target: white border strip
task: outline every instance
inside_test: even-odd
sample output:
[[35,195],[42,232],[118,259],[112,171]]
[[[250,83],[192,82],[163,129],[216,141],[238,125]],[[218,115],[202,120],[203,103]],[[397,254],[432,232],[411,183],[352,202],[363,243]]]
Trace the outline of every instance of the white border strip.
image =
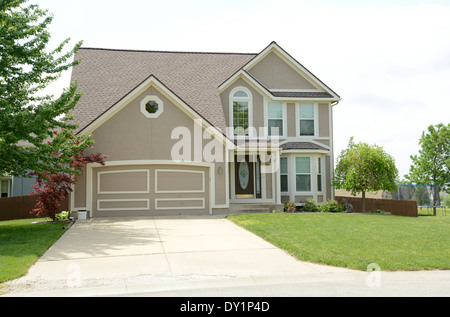
[[[205,172],[203,171],[186,170],[166,169],[156,169],[155,172],[155,192],[156,194],[161,193],[205,193]],[[198,190],[158,190],[158,172],[166,172],[187,173],[191,173],[202,174],[202,189]]]
[[[204,209],[205,207],[205,198],[162,198],[158,199],[155,199],[155,210],[177,210],[196,209]],[[160,201],[201,201],[203,205],[199,206],[192,206],[188,207],[184,206],[180,207],[158,207],[158,202]]]
[[[141,169],[137,170],[126,170],[106,171],[102,171],[97,173],[97,194],[149,194],[150,192],[150,171],[147,169]],[[101,191],[100,176],[103,174],[109,174],[128,173],[132,173],[135,172],[145,172],[147,175],[147,182],[146,180],[147,189],[144,191]]]
[[[131,211],[144,210],[150,210],[150,200],[148,199],[98,199],[97,202],[97,211],[110,211],[127,210]],[[105,202],[132,202],[130,201],[137,202],[141,202],[143,201],[147,203],[147,207],[139,207],[131,208],[127,207],[123,208],[100,208],[100,203]]]

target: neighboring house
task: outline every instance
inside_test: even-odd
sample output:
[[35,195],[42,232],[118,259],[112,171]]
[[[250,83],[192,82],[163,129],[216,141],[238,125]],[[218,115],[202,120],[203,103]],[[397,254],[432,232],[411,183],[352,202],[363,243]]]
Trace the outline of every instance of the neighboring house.
[[0,198],[4,198],[11,197],[12,195],[12,177],[10,176],[0,176]]
[[[365,198],[382,199],[392,199],[392,195],[389,191],[379,190],[381,191],[371,192],[366,192],[365,197]],[[362,197],[362,193],[358,193],[357,195],[352,195],[351,192],[343,190],[344,189],[335,189],[335,196],[346,197],[357,197],[361,198]]]
[[26,196],[30,194],[33,190],[32,186],[36,185],[35,184],[35,177],[30,178],[24,177],[16,177],[5,175],[0,177],[0,198],[14,197],[21,196]]
[[338,95],[273,41],[268,47],[258,54],[179,52],[147,51],[81,48],[75,58],[82,62],[73,69],[72,80],[77,82],[83,95],[73,112],[74,119],[79,125],[79,132],[93,135],[95,146],[87,152],[107,154],[106,166],[89,164],[78,177],[70,201],[72,210],[88,209],[93,217],[108,215],[199,214],[213,214],[246,209],[251,210],[280,208],[283,202],[289,200],[298,203],[312,197],[319,204],[335,196],[330,182],[333,165],[333,107],[341,99]]

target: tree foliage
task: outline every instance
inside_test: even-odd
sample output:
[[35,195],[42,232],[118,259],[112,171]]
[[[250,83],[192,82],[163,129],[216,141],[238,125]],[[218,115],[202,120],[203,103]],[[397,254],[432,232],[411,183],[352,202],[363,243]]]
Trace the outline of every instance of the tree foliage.
[[98,163],[104,166],[104,160],[106,156],[98,153],[87,155],[83,154],[84,149],[92,146],[92,141],[91,136],[86,137],[83,135],[71,135],[71,131],[63,129],[60,133],[55,131],[55,137],[52,141],[57,143],[57,146],[66,147],[63,151],[51,153],[53,157],[57,157],[61,166],[53,168],[58,172],[40,172],[36,171],[29,174],[37,177],[36,183],[33,194],[38,195],[35,207],[32,211],[37,217],[46,216],[55,220],[55,216],[61,211],[60,207],[63,200],[72,192],[75,181],[75,175],[79,173],[88,163]]
[[419,142],[420,149],[418,155],[411,155],[412,163],[409,173],[405,177],[408,181],[418,184],[425,184],[438,185],[442,187],[446,184],[450,182],[450,124],[445,125],[441,123],[435,126],[431,125],[423,132]]
[[[441,123],[436,125],[430,125],[427,130],[422,132],[422,135],[419,141],[419,153],[411,156],[412,162],[409,173],[405,177],[410,183],[421,184],[435,185],[440,188],[444,188],[450,192],[450,186],[445,186],[446,184],[450,184],[450,124],[445,125]],[[435,194],[433,200],[433,206],[437,205],[437,194]],[[436,208],[433,209],[433,214],[436,215]]]
[[395,190],[397,186],[398,171],[395,165],[395,161],[393,157],[385,152],[382,147],[375,145],[370,145],[366,143],[359,143],[355,144],[352,137],[347,148],[341,152],[338,158],[333,179],[333,187],[345,190],[356,196],[358,193],[362,193],[363,203],[363,212],[365,212],[365,193],[368,192],[382,190]]
[[77,64],[77,61],[71,61],[72,57],[81,45],[81,41],[67,52],[62,52],[70,39],[65,40],[56,48],[48,52],[46,48],[50,38],[47,28],[54,18],[45,10],[39,9],[37,5],[26,5],[27,0],[1,0],[0,5],[0,159],[0,175],[7,173],[14,175],[26,175],[29,170],[57,172],[51,167],[60,166],[60,162],[56,162],[59,158],[50,154],[61,150],[56,147],[59,142],[45,142],[55,136],[52,132],[56,130],[76,128],[70,121],[71,117],[65,115],[73,108],[80,97],[76,84],[73,84],[58,97],[42,94],[42,90],[59,78],[62,72]]

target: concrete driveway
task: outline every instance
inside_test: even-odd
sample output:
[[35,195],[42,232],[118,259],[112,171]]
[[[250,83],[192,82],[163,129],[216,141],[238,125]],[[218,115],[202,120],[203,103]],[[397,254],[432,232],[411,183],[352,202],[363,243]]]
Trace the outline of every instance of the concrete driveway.
[[[377,289],[380,276],[376,274],[301,262],[279,249],[221,216],[188,216],[184,217],[152,217],[135,219],[125,218],[100,218],[84,221],[77,221],[41,258],[30,270],[26,276],[9,283],[6,296],[102,296],[143,294],[151,296],[188,296],[192,294],[203,296],[213,294],[207,290],[215,290],[216,297],[225,294],[221,290],[233,290],[234,296],[299,296],[304,289],[306,296],[374,296],[378,290],[381,297],[386,295],[386,290]],[[442,279],[442,271],[438,271],[431,283]],[[411,277],[405,276],[406,285],[411,286]],[[290,293],[295,285],[296,293]],[[397,282],[392,289],[396,292]],[[447,283],[450,276],[446,273]],[[425,281],[420,276],[419,281]]]

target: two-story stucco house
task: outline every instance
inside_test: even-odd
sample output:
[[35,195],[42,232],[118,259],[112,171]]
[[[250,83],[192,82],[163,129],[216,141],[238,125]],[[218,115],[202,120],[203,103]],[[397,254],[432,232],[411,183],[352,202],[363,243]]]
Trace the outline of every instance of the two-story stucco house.
[[211,214],[264,208],[273,209],[288,200],[298,203],[311,197],[319,204],[334,197],[330,179],[333,168],[333,107],[341,100],[338,95],[274,42],[258,54],[179,52],[121,50],[81,48],[75,58],[82,62],[73,69],[72,80],[77,82],[83,95],[73,112],[74,118],[79,125],[79,132],[92,134],[96,145],[88,151],[109,155],[105,166],[89,165],[78,178],[70,200],[72,210],[88,209],[92,217],[113,215],[198,214]]

